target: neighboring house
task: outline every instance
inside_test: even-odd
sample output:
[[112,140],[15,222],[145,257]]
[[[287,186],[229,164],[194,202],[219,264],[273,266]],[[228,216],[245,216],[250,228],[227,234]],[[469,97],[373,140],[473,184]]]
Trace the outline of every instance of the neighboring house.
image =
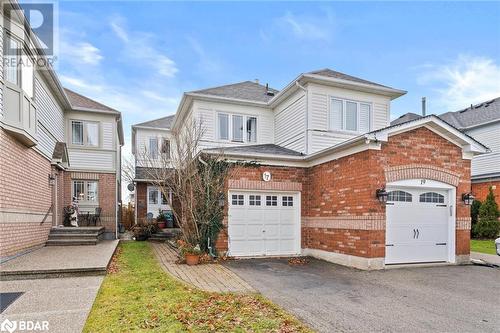
[[[477,156],[472,160],[471,169],[472,193],[481,201],[485,199],[488,192],[489,187],[492,187],[497,198],[500,198],[500,97],[473,106],[454,112],[447,112],[438,116],[451,125],[478,140],[490,149],[489,153]],[[406,119],[418,119],[422,116],[412,113],[408,113],[390,123],[396,124]]]
[[[63,208],[71,203],[72,195],[80,200],[82,212],[90,211],[97,207],[103,208],[101,220],[109,238],[115,237],[120,190],[120,153],[123,142],[123,133],[120,113],[85,97],[63,88],[55,72],[49,67],[13,66],[3,61],[0,68],[0,144],[2,155],[0,162],[0,258],[9,257],[45,244],[51,227],[63,224]],[[6,4],[2,9],[0,32],[3,59],[11,58],[29,60],[31,64],[43,63],[46,55],[32,52],[38,41],[18,10],[11,17]],[[15,56],[7,55],[5,45],[9,45],[18,52]],[[14,9],[18,4],[11,2]]]
[[174,116],[172,115],[154,120],[132,125],[132,153],[135,157],[135,189],[134,202],[136,218],[145,218],[148,213],[152,213],[153,217],[157,217],[160,211],[169,210],[171,209],[168,203],[173,201],[171,197],[169,201],[156,185],[152,183],[150,168],[153,164],[164,165],[162,161],[166,161],[171,153],[171,127]]
[[[228,182],[224,227],[217,240],[216,249],[236,257],[283,256],[303,254],[362,269],[379,269],[388,264],[428,262],[460,263],[469,259],[470,209],[462,200],[462,195],[470,192],[470,160],[476,155],[487,152],[486,147],[435,116],[430,116],[389,127],[391,101],[406,92],[327,69],[300,74],[281,91],[250,81],[184,93],[173,122],[152,136],[161,136],[169,130],[179,131],[195,122],[203,124],[204,133],[201,143],[205,153],[224,153],[228,159],[255,162],[255,166],[241,168]],[[137,147],[148,147],[149,143],[138,137],[138,129],[132,143]],[[137,205],[145,201],[145,190],[136,194]],[[388,191],[388,205],[380,202]]]

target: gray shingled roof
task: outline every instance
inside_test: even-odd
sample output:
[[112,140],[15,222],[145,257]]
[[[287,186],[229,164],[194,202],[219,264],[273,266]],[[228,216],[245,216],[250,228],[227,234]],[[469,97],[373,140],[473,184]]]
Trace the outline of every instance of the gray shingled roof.
[[245,81],[238,83],[232,84],[200,90],[192,91],[189,93],[217,96],[221,97],[230,98],[253,101],[260,102],[267,102],[273,98],[279,91],[270,87],[269,90],[272,94],[268,94],[267,91],[266,86],[250,81]]
[[204,151],[208,152],[215,151],[215,152],[219,151],[225,154],[237,153],[238,154],[265,154],[269,155],[292,156],[303,156],[303,154],[299,152],[273,144],[262,144],[260,145],[255,145],[237,146],[222,148],[217,148],[205,149]]
[[64,89],[72,107],[88,109],[100,111],[105,111],[118,112],[118,111],[96,101],[75,92],[65,87]]
[[[150,179],[154,177],[155,175],[159,174],[163,174],[163,171],[159,172],[160,171],[155,171],[155,169],[150,167],[136,167],[135,170],[135,179],[141,180],[142,179]],[[174,170],[172,169],[167,169],[170,170]],[[161,169],[156,169],[159,170]]]
[[66,150],[66,143],[62,142],[56,142],[53,153],[52,158],[52,159],[59,160],[63,160],[64,156],[65,158]]
[[140,126],[158,128],[167,129],[171,129],[171,126],[173,122],[175,115],[172,115],[168,116],[141,123],[139,123],[132,126]]
[[456,112],[449,112],[439,115],[439,117],[454,126],[460,129],[463,129],[491,122],[496,120],[500,120],[500,96],[492,100],[478,104]]
[[317,70],[306,73],[316,75],[328,77],[339,79],[361,83],[367,84],[393,89],[393,88],[373,82],[356,77],[332,70],[328,68],[324,68],[326,69]]
[[390,124],[391,126],[404,123],[410,121],[422,118],[422,116],[421,115],[409,112],[392,121],[391,122]]

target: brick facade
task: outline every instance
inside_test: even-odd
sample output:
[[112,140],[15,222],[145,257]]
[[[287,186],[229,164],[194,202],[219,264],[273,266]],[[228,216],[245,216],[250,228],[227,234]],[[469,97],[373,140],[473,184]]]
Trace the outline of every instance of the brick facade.
[[489,192],[489,188],[492,187],[495,198],[497,203],[500,204],[500,179],[497,180],[481,182],[473,182],[472,185],[472,193],[473,193],[477,200],[484,201]]
[[[387,143],[382,144],[381,150],[367,150],[331,161],[309,168],[262,166],[239,168],[228,182],[228,188],[238,189],[273,190],[298,190],[302,187],[301,195],[302,201],[302,247],[365,258],[385,258],[385,206],[380,203],[375,196],[375,191],[390,182],[406,179],[422,178],[440,181],[457,187],[456,210],[457,223],[456,238],[456,255],[469,255],[470,221],[470,209],[461,201],[461,194],[470,191],[470,160],[463,159],[461,148],[453,144],[428,129],[422,127],[390,137]],[[219,251],[227,251],[227,217],[224,221],[225,228],[221,233],[216,245]],[[265,183],[260,179],[263,171],[270,171],[273,177],[272,181]]]
[[0,128],[0,150],[3,156],[0,160],[0,257],[7,257],[29,249],[35,247],[44,245],[48,237],[48,233],[52,223],[52,215],[49,211],[51,204],[51,188],[48,182],[48,178],[51,171],[50,162],[34,149],[26,147],[20,143]]

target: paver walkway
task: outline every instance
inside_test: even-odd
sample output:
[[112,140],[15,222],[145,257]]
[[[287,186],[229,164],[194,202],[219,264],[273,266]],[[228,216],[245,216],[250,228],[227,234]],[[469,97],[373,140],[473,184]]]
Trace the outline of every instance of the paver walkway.
[[167,243],[150,243],[163,269],[176,278],[184,282],[206,291],[215,292],[256,292],[253,288],[229,269],[219,264],[203,264],[194,266],[190,266],[183,264],[176,264],[177,254]]

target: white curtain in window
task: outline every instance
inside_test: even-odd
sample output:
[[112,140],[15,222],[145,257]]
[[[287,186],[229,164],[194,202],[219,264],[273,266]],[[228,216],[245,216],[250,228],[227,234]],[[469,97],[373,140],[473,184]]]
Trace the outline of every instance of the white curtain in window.
[[233,135],[232,139],[233,141],[242,142],[243,140],[243,116],[233,115],[232,118],[232,129]]
[[158,155],[158,142],[157,138],[150,138],[149,143],[149,152],[150,156],[152,159],[156,159]]
[[346,102],[345,121],[345,129],[351,131],[357,131],[358,129],[357,103],[351,102]]
[[86,124],[87,132],[87,144],[90,146],[99,146],[99,124],[95,123],[88,123]]
[[331,104],[330,129],[335,130],[339,130],[343,129],[343,104],[342,100],[332,99]]
[[83,145],[83,123],[78,121],[73,121],[72,124],[72,144]]
[[228,115],[226,114],[218,114],[218,131],[219,139],[222,140],[228,140],[229,138],[229,122]]
[[257,141],[256,137],[257,131],[257,127],[256,122],[257,124],[257,118],[255,117],[249,117],[247,120],[247,141],[250,142],[255,142]]

